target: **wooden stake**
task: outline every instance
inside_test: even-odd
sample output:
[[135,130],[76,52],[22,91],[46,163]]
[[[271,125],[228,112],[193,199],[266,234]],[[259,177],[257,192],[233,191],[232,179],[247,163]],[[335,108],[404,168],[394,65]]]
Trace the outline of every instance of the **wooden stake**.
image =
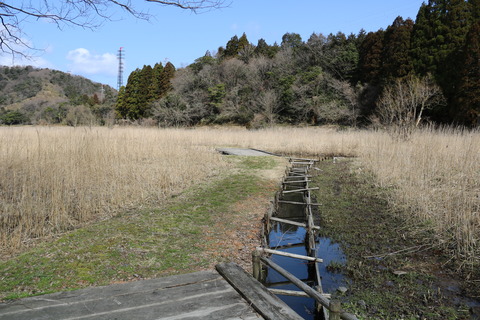
[[260,281],[261,279],[261,263],[260,259],[261,255],[261,251],[260,251],[257,249],[252,252],[252,262],[253,276],[256,280]]
[[329,320],[339,320],[341,319],[340,315],[341,315],[342,308],[341,310],[341,305],[340,301],[336,300],[331,300],[329,306],[329,312],[330,310],[329,316]]

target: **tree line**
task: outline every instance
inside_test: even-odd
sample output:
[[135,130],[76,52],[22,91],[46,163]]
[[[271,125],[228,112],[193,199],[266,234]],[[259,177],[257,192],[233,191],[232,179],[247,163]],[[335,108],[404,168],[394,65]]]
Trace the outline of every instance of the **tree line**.
[[297,33],[285,33],[280,44],[267,44],[263,38],[255,44],[249,42],[246,34],[234,36],[214,54],[208,52],[186,68],[175,70],[173,64],[146,66],[131,73],[126,87],[120,89],[116,107],[117,117],[135,120],[149,117],[164,126],[221,123],[234,123],[257,127],[277,123],[291,123],[358,125],[376,123],[382,125],[418,126],[423,121],[471,126],[477,126],[480,121],[480,18],[480,0],[431,0],[420,7],[415,21],[398,17],[385,29],[367,33],[362,30],[357,34],[346,35],[342,32],[326,35],[314,33],[305,41]]

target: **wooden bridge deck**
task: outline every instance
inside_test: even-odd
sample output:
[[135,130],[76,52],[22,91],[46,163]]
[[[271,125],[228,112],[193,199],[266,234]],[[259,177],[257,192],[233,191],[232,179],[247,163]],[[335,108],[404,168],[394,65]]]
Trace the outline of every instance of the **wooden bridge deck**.
[[[114,285],[102,287],[94,287],[74,291],[57,293],[21,299],[14,301],[0,304],[0,320],[29,319],[138,319],[254,319],[299,319],[293,311],[277,298],[281,302],[275,301],[273,306],[267,301],[269,310],[262,316],[260,311],[264,306],[257,310],[255,304],[242,296],[218,273],[214,271],[204,271],[195,273]],[[257,284],[249,285],[248,281],[256,281],[235,264],[233,269],[240,269],[240,281],[255,291]],[[262,292],[267,290],[257,282]],[[253,300],[260,300],[257,295]],[[229,271],[233,266],[229,264]]]

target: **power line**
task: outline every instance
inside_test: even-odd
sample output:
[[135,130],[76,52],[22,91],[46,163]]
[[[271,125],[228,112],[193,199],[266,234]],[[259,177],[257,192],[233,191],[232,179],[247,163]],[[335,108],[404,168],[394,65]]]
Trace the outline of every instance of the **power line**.
[[117,81],[117,86],[119,91],[122,86],[123,86],[123,66],[124,52],[123,47],[120,47],[120,49],[118,51],[117,57],[119,61],[118,76]]

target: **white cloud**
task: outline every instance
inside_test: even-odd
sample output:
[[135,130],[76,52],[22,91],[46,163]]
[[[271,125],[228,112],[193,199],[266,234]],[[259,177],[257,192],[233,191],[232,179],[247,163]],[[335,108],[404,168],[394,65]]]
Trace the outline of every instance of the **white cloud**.
[[69,70],[73,73],[89,75],[106,75],[113,76],[117,73],[118,64],[116,55],[111,53],[97,54],[92,53],[88,50],[84,48],[77,48],[77,49],[69,51],[66,58],[72,62],[69,66]]
[[[53,64],[41,57],[45,52],[41,50],[33,49],[29,49],[35,46],[29,40],[25,38],[19,37],[17,42],[5,35],[5,29],[0,27],[0,37],[5,39],[8,47],[4,51],[0,51],[0,65],[7,66],[32,66],[38,68],[52,68]],[[49,51],[52,51],[53,49],[49,47]],[[10,52],[10,49],[14,51],[15,53]]]
[[25,66],[29,65],[38,68],[52,68],[53,64],[41,57],[29,56],[28,57],[17,54],[13,55],[8,53],[2,53],[0,56],[0,65],[7,66]]

